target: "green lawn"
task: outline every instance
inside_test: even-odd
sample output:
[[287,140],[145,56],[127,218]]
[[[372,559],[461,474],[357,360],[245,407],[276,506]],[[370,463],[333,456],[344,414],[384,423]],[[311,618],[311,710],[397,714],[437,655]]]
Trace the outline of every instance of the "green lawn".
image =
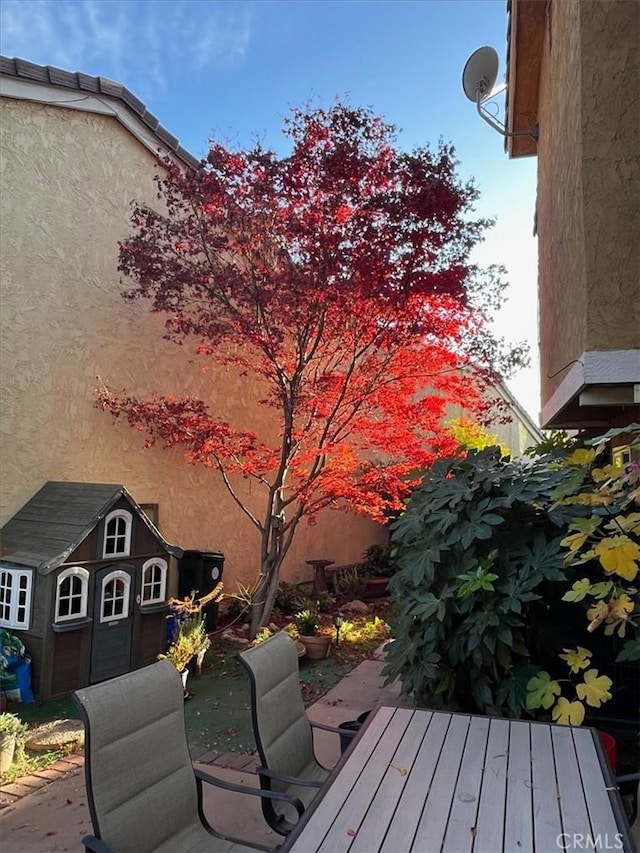
[[[191,697],[185,702],[185,717],[188,740],[190,744],[214,751],[245,753],[255,750],[251,723],[248,679],[237,660],[237,654],[244,646],[215,639],[205,658],[201,676],[190,675],[187,686]],[[325,660],[310,663],[302,660],[300,666],[301,688],[305,704],[309,705],[333,687],[340,679],[377,648],[388,635],[388,627],[382,619],[356,616],[352,621],[344,626],[339,647],[333,646],[330,657]],[[42,703],[12,704],[8,709],[30,725],[57,719],[75,719],[79,715],[70,695]],[[54,761],[61,753],[28,753],[23,760],[16,762],[2,781],[5,783]],[[323,617],[324,629],[333,631],[328,617]]]

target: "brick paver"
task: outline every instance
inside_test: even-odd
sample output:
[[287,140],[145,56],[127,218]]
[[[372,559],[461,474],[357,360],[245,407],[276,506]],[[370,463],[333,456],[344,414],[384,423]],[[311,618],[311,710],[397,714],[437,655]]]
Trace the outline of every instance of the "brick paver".
[[[0,787],[0,810],[12,805],[22,798],[69,773],[76,771],[84,766],[84,752],[81,750],[73,754],[66,756],[39,770],[18,779],[14,782]],[[248,772],[255,772],[259,762],[255,754],[222,753],[215,750],[208,750],[204,747],[195,745],[190,748],[192,759],[201,763]]]

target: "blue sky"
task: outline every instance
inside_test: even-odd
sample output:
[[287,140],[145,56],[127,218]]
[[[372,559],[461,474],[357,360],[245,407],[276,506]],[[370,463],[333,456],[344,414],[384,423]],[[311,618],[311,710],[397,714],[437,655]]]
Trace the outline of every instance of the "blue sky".
[[455,145],[463,178],[474,177],[482,193],[477,212],[498,220],[477,254],[478,262],[505,264],[510,282],[508,300],[496,321],[496,331],[510,341],[528,339],[532,349],[532,365],[507,384],[537,422],[539,387],[537,359],[536,242],[532,235],[537,164],[533,158],[508,160],[501,136],[481,121],[461,90],[461,74],[466,59],[479,45],[493,45],[501,57],[500,79],[505,69],[507,0],[211,0],[1,0],[0,49],[3,54],[116,80],[130,88],[193,155],[202,156],[213,136],[244,146],[258,138],[267,146],[283,151],[282,120],[291,106],[302,106],[312,98],[327,106],[338,96],[357,106],[368,106],[399,127],[399,146],[409,148],[443,139]]

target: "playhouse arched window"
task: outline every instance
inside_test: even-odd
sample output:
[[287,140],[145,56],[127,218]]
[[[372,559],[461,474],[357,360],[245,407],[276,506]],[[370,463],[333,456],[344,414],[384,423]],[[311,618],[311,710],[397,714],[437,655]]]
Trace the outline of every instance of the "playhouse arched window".
[[125,556],[130,554],[131,538],[133,519],[132,514],[126,510],[118,509],[110,513],[105,519],[104,538],[103,556]]
[[58,622],[86,617],[87,611],[89,576],[88,570],[80,567],[72,567],[62,571],[58,577],[57,582],[55,613],[55,621]]
[[115,570],[104,578],[102,586],[102,593],[100,607],[100,622],[107,622],[127,617],[129,613],[130,585],[131,581],[130,577],[126,572]]
[[153,558],[144,563],[142,570],[141,603],[143,606],[156,603],[163,602],[166,596],[166,585],[167,565],[166,561],[158,558]]

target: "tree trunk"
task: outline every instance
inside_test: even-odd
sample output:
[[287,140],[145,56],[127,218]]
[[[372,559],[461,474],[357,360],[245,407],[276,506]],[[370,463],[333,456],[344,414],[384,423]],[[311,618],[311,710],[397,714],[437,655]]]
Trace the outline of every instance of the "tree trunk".
[[254,595],[252,606],[250,628],[250,638],[254,639],[260,628],[268,624],[276,599],[279,582],[279,572],[282,560],[272,563],[262,569]]

